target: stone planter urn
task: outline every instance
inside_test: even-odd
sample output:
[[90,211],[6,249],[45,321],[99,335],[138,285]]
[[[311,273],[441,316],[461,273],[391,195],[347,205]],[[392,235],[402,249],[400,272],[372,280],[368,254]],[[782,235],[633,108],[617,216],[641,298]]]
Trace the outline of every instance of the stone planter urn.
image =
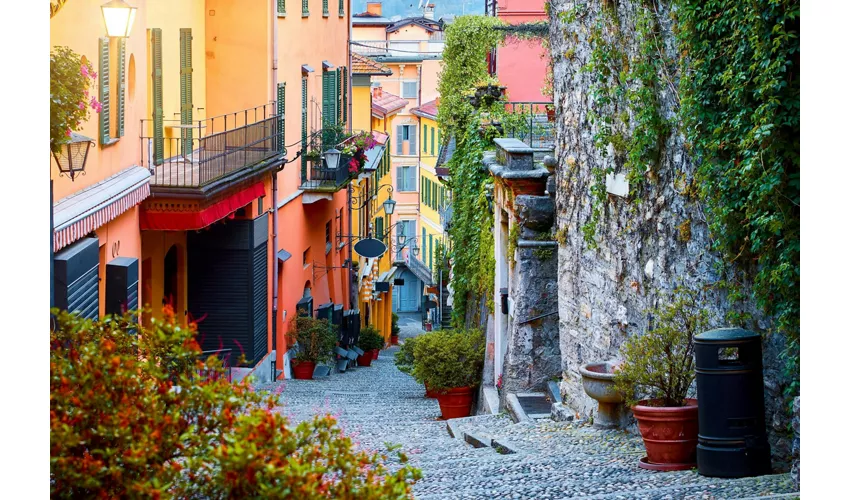
[[613,369],[616,363],[615,361],[589,363],[580,367],[580,372],[582,377],[583,387],[587,395],[598,401],[598,411],[593,425],[598,428],[607,429],[620,427],[624,399],[620,393],[615,389],[613,380],[614,376]]

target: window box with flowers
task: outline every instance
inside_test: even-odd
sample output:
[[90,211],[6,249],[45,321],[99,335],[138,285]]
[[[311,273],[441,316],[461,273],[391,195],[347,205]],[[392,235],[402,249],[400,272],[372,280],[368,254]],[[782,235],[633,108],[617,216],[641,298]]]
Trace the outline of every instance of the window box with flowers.
[[366,163],[366,153],[379,144],[370,133],[365,131],[353,135],[346,140],[339,148],[342,154],[341,161],[344,161],[347,166],[350,175],[353,179],[362,172]]

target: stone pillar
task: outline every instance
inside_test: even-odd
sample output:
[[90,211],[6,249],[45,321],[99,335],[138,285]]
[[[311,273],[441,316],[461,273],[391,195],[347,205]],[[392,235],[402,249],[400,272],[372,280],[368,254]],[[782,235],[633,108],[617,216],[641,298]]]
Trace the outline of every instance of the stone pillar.
[[552,231],[555,218],[555,199],[546,192],[546,185],[551,171],[533,161],[533,150],[517,139],[496,139],[497,152],[485,155],[484,162],[493,176],[494,184],[494,253],[496,260],[493,363],[493,372],[497,384],[501,376],[502,398],[509,392],[525,392],[543,390],[547,381],[560,375],[561,363],[558,328],[557,247]]

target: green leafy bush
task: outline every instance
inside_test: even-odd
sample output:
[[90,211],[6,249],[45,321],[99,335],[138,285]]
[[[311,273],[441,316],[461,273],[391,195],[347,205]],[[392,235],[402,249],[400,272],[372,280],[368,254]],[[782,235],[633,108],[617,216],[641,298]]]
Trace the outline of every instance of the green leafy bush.
[[623,362],[615,372],[615,384],[619,392],[623,395],[630,406],[644,398],[652,400],[659,406],[668,407],[684,406],[685,400],[695,377],[693,345],[694,336],[709,329],[710,319],[709,313],[702,306],[700,297],[696,292],[680,287],[675,290],[670,303],[653,311],[652,316],[656,318],[654,327],[645,333],[628,338],[621,348]]
[[307,361],[317,363],[328,362],[332,357],[334,348],[337,342],[337,327],[324,319],[317,319],[310,317],[296,317],[293,322],[294,328],[287,334],[299,344],[294,359],[300,361]]
[[405,339],[396,353],[394,358],[396,367],[402,372],[408,374],[412,374],[414,365],[414,350],[416,342],[419,337],[410,337],[412,338]]
[[391,335],[396,336],[398,336],[400,332],[400,328],[398,324],[399,317],[396,313],[392,313]]
[[89,88],[95,86],[97,74],[89,63],[83,63],[81,56],[67,47],[61,47],[57,46],[50,53],[50,143],[52,152],[58,151],[60,146],[69,142],[72,131],[79,130],[83,122],[89,119],[91,108],[100,113],[101,105],[94,96],[89,96]]
[[437,390],[479,385],[484,362],[485,336],[481,330],[440,330],[419,335],[413,349],[413,375],[421,383],[427,383],[430,388]]
[[51,498],[260,498],[410,498],[412,484],[422,475],[406,464],[407,458],[398,452],[402,466],[394,473],[387,470],[388,455],[355,451],[350,437],[344,437],[331,416],[321,416],[293,427],[275,408],[277,402],[252,391],[246,383],[232,384],[221,377],[216,379],[196,376],[202,370],[217,372],[222,366],[215,358],[201,360],[194,327],[179,327],[171,314],[145,328],[136,322],[136,316],[110,317],[94,322],[54,310],[56,325],[50,336],[50,477]]
[[373,327],[369,326],[362,329],[359,336],[358,347],[363,350],[366,351],[377,349],[383,349],[385,344],[385,338]]

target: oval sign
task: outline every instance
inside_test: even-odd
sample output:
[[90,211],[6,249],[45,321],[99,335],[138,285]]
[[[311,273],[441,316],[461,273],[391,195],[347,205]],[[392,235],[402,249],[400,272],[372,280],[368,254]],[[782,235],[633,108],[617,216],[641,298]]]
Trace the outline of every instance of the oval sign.
[[381,256],[387,249],[386,245],[378,239],[370,238],[359,240],[354,246],[354,250],[357,254],[366,258],[375,258]]

